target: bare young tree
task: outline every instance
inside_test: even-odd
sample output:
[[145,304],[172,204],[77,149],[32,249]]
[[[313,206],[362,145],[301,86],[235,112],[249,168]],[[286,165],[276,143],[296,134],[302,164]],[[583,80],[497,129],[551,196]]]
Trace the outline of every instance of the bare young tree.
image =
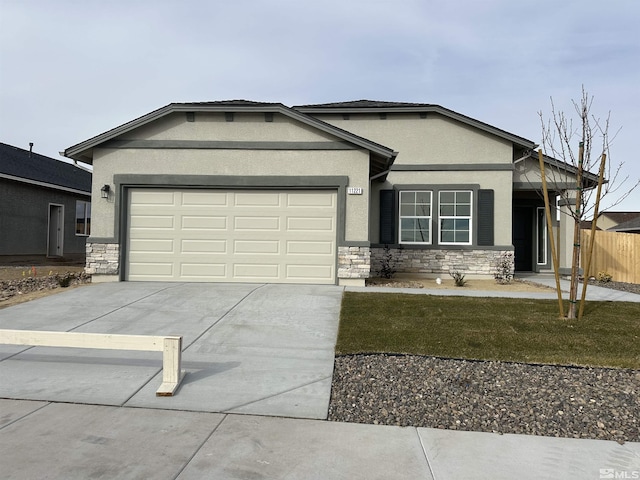
[[[580,223],[591,216],[595,223],[597,219],[599,206],[604,198],[609,196],[607,208],[611,208],[624,200],[640,183],[640,178],[628,189],[621,191],[630,178],[622,175],[623,161],[614,166],[608,160],[611,146],[619,130],[611,137],[609,133],[610,121],[610,112],[603,121],[591,113],[594,98],[583,87],[580,102],[572,101],[577,118],[575,125],[573,118],[561,111],[557,111],[551,98],[551,116],[547,119],[539,112],[542,125],[542,147],[547,156],[560,161],[550,164],[546,171],[547,182],[552,190],[561,197],[561,203],[566,207],[562,210],[573,219],[574,235],[569,301],[568,319],[576,319],[577,296],[580,261]],[[600,185],[596,188],[598,177],[594,171],[600,171]],[[557,275],[557,261],[554,265]]]

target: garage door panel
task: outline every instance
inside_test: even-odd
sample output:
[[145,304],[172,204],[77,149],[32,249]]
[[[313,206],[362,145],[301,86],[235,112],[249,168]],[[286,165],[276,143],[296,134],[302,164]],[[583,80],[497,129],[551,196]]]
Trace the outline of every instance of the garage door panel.
[[257,192],[239,192],[234,195],[234,205],[238,207],[254,207],[258,208],[277,207],[281,205],[281,193]]
[[165,215],[151,215],[147,216],[135,215],[130,216],[130,227],[133,229],[174,229],[175,219],[173,216]]
[[214,206],[219,207],[228,205],[228,196],[225,192],[205,191],[200,191],[197,190],[193,191],[186,191],[182,192],[182,196],[181,205],[186,207],[195,206]]
[[182,277],[198,278],[202,280],[211,279],[225,279],[227,275],[227,268],[226,264],[212,264],[190,263],[182,263],[180,272]]
[[325,265],[289,265],[286,267],[287,271],[287,277],[293,279],[297,279],[318,280],[324,278],[332,274],[332,267]]
[[280,231],[280,218],[278,217],[237,216],[234,219],[234,229],[238,231],[248,230],[247,231],[265,230]]
[[334,207],[334,196],[330,196],[325,193],[289,193],[287,196],[287,205],[290,207]]
[[129,268],[129,274],[132,276],[148,277],[161,276],[171,278],[173,275],[173,263],[144,262],[136,262],[134,263],[130,263]]
[[154,253],[159,252],[165,253],[174,251],[174,240],[162,238],[161,239],[139,238],[132,238],[130,242],[130,249],[134,252],[150,252]]
[[202,253],[206,254],[217,253],[227,253],[227,242],[224,240],[195,240],[181,240],[181,253],[185,254],[194,253]]
[[171,190],[151,189],[140,189],[132,192],[131,198],[132,200],[131,204],[138,206],[172,206],[176,204],[177,197],[176,192]]
[[280,242],[277,240],[266,241],[250,240],[236,240],[234,243],[234,248],[233,250],[235,254],[253,254],[257,253],[264,254],[276,254],[280,253]]
[[316,241],[297,241],[290,241],[286,242],[286,253],[292,255],[300,254],[301,255],[334,255],[333,244],[331,241],[320,242]]
[[276,264],[255,263],[241,264],[237,263],[233,265],[233,277],[241,279],[267,279],[276,280],[279,278],[280,270],[280,266]]
[[159,191],[157,195],[147,192],[160,189],[140,189],[130,190],[130,218],[127,232],[126,275],[129,280],[251,282],[288,283],[335,283],[336,241],[336,191],[232,191],[193,189]]
[[227,230],[227,217],[221,216],[209,216],[201,215],[197,216],[191,215],[182,215],[181,220],[182,230]]
[[325,232],[334,232],[334,225],[333,218],[329,217],[319,217],[315,218],[311,217],[287,217],[287,229],[291,231]]

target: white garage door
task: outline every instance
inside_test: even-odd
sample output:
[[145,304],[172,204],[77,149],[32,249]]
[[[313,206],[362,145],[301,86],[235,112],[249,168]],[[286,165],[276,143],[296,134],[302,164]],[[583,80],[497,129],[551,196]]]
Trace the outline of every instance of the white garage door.
[[129,281],[157,281],[305,283],[335,284],[336,244],[336,191],[252,191],[240,190],[234,191],[189,189],[175,190],[151,188],[129,189],[129,208],[126,276]]

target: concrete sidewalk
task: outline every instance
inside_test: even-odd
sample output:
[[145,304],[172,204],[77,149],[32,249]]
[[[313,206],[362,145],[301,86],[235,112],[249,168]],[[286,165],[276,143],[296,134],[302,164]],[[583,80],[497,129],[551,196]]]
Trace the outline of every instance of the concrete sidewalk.
[[[424,294],[432,295],[453,296],[486,297],[515,298],[548,299],[557,300],[555,276],[551,274],[519,274],[518,279],[552,288],[547,292],[522,292],[487,290],[487,291],[464,288],[441,289],[415,288],[371,287],[346,287],[347,291],[369,292],[374,291],[389,293]],[[640,295],[597,286],[588,285],[586,299],[590,301],[609,301],[632,302],[640,303]],[[564,300],[568,299],[568,294],[570,287],[569,280],[560,280]],[[579,297],[582,291],[582,283],[579,283]]]
[[[458,480],[462,479],[491,480],[636,478],[640,471],[640,443],[619,444],[615,442],[454,431],[423,428],[363,425],[312,420],[196,412],[9,400],[0,400],[0,476],[4,479],[150,479],[293,479],[318,480],[337,479]],[[605,476],[610,471],[626,476]]]

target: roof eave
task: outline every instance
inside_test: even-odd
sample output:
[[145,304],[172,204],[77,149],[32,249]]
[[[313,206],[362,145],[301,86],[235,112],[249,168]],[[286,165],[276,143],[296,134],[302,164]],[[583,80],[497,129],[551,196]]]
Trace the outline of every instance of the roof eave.
[[393,150],[329,124],[307,114],[297,111],[279,103],[259,105],[208,104],[188,103],[172,103],[87,140],[68,148],[63,152],[65,157],[91,164],[93,157],[92,151],[94,147],[134,129],[154,121],[170,113],[183,112],[240,112],[263,113],[279,113],[347,141],[355,145],[373,152],[388,159],[392,163],[397,153]]
[[370,113],[437,113],[505,139],[525,148],[533,149],[538,145],[535,142],[505,131],[498,128],[464,115],[438,105],[424,104],[425,105],[405,106],[376,106],[356,107],[352,106],[344,107],[292,107],[296,110],[308,114],[319,114],[324,113],[335,114]]

